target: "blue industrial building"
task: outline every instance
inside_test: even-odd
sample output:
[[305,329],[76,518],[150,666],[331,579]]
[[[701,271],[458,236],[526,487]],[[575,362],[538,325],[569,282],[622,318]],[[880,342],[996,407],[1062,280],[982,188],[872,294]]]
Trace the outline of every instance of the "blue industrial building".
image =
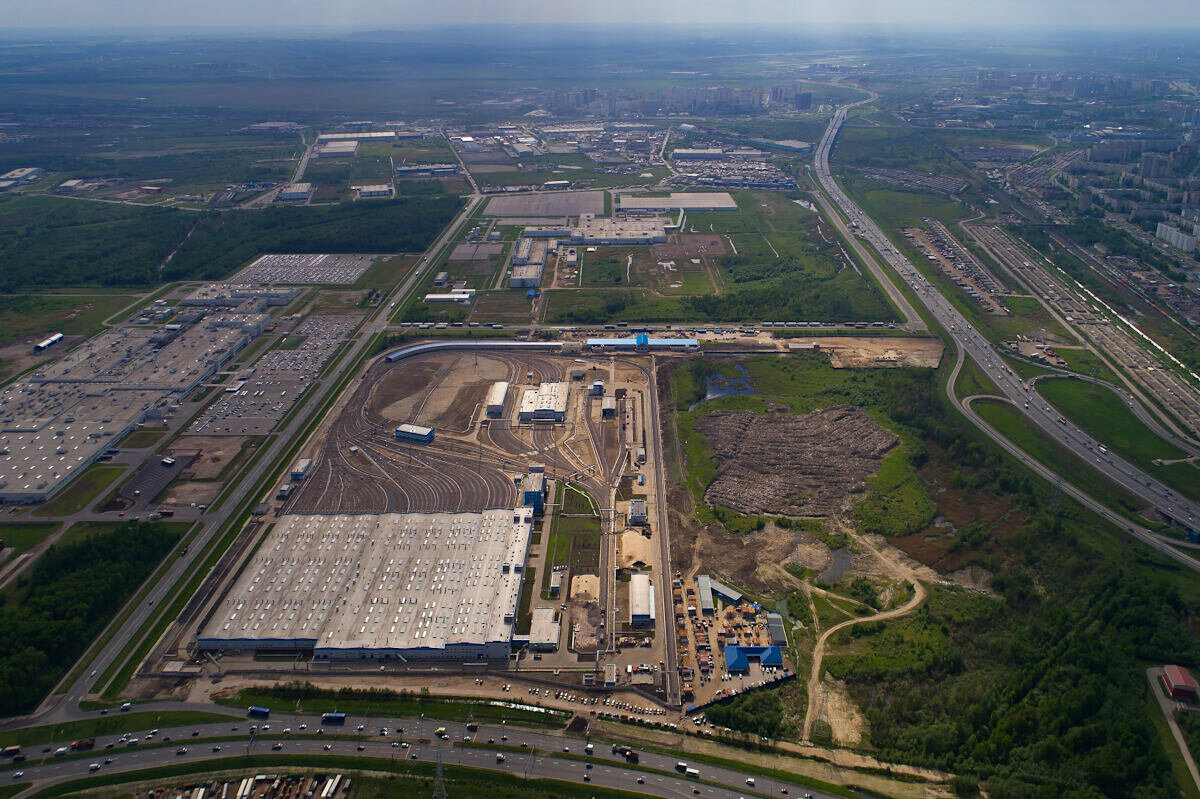
[[749,658],[755,658],[759,660],[761,666],[771,666],[782,667],[783,663],[782,653],[779,646],[747,646],[729,645],[724,648],[724,654],[727,670],[731,673],[743,673],[749,671]]
[[543,514],[546,488],[545,473],[535,473],[525,475],[521,489],[522,500],[521,505],[533,508],[535,515]]
[[394,435],[396,439],[414,441],[420,443],[429,443],[433,440],[434,434],[434,428],[407,423],[395,428]]

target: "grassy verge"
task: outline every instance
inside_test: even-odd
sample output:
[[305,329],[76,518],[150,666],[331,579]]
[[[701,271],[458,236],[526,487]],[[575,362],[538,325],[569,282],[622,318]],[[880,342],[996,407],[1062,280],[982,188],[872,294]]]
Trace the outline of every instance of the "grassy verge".
[[162,712],[136,712],[122,713],[60,724],[31,727],[0,732],[0,746],[20,745],[24,747],[47,744],[53,742],[114,734],[144,728],[185,726],[227,721],[230,716],[211,713],[184,711],[166,711]]
[[1036,460],[1080,489],[1112,508],[1131,518],[1136,518],[1144,504],[1135,497],[1111,482],[1096,470],[1085,464],[1071,452],[1057,442],[1047,438],[1039,431],[1031,429],[1017,409],[1007,403],[982,400],[972,404],[973,409],[990,425],[1006,438]]
[[1170,761],[1171,769],[1180,787],[1180,796],[1186,799],[1200,799],[1200,791],[1191,777],[1177,743],[1163,715],[1156,699],[1150,691],[1154,690],[1147,685],[1146,692],[1147,712],[1152,720],[1157,735],[1158,741]]
[[1107,388],[1086,381],[1059,379],[1040,381],[1036,390],[1064,416],[1070,419],[1091,436],[1136,465],[1144,471],[1170,485],[1191,498],[1200,497],[1200,470],[1187,463],[1164,466],[1155,464],[1156,460],[1175,460],[1187,457],[1186,453],[1159,437],[1139,420],[1119,396]]
[[219,704],[242,708],[249,706],[272,707],[286,706],[289,713],[299,702],[302,712],[317,714],[328,712],[344,712],[351,715],[416,717],[422,716],[450,721],[513,722],[534,726],[560,728],[572,714],[565,711],[542,712],[497,706],[486,701],[464,698],[431,696],[383,690],[358,691],[352,690],[326,690],[307,685],[296,684],[241,690],[232,698],[216,700]]
[[94,500],[125,471],[124,467],[114,466],[93,465],[87,469],[52,499],[32,511],[33,516],[50,517],[68,516],[83,509]]

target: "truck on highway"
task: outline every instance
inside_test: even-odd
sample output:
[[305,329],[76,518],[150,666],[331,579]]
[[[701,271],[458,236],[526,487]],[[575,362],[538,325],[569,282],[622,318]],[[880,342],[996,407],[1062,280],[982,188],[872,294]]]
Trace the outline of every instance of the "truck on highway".
[[270,714],[270,709],[265,707],[257,706],[251,706],[247,708],[247,713],[248,717],[259,718],[269,718]]
[[71,742],[70,746],[72,750],[85,750],[94,748],[95,744],[95,737],[90,737],[88,738],[84,738],[77,740]]
[[341,725],[345,724],[346,718],[346,714],[341,712],[331,712],[322,714],[322,724]]
[[699,770],[693,767],[689,767],[685,769],[685,773],[686,777],[693,779],[699,779],[700,774]]
[[615,745],[612,748],[612,754],[623,756],[627,763],[635,764],[639,762],[639,754],[627,746]]

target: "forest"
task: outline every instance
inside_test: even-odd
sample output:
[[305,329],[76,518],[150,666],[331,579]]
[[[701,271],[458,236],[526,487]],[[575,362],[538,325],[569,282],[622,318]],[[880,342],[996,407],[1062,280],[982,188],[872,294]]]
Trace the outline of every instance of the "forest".
[[194,215],[171,209],[107,203],[75,201],[48,197],[0,197],[0,258],[5,266],[0,271],[0,292],[16,292],[70,286],[149,286],[156,282],[158,266],[185,237],[194,219]]
[[129,523],[118,529],[49,547],[16,585],[0,595],[0,716],[31,712],[77,660],[81,654],[180,538],[180,533],[155,523]]
[[52,288],[93,286],[147,288],[169,280],[222,278],[263,252],[415,252],[424,250],[462,207],[462,199],[449,195],[428,195],[373,202],[195,213],[178,209],[71,200],[49,197],[8,198],[0,200],[0,256],[5,266],[0,272],[0,293]]
[[829,671],[845,680],[870,721],[870,744],[885,758],[938,767],[984,779],[992,797],[1178,796],[1179,789],[1163,749],[1146,743],[1157,739],[1146,698],[1145,665],[1152,662],[1198,663],[1200,652],[1188,628],[1188,617],[1196,612],[1195,576],[1154,556],[1074,504],[1067,503],[1000,454],[951,410],[933,382],[889,381],[888,416],[921,434],[931,459],[954,465],[963,485],[980,494],[1006,494],[1029,513],[1029,521],[1013,532],[978,537],[976,564],[991,571],[994,599],[939,589],[917,615],[870,631],[858,641],[868,643],[870,655],[830,657]]

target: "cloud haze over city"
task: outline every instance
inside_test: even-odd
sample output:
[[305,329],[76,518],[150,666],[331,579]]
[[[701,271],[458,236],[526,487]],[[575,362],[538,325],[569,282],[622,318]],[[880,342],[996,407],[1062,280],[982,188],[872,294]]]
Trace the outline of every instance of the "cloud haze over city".
[[435,24],[542,23],[653,24],[657,23],[810,25],[826,27],[873,25],[904,27],[915,25],[966,26],[1044,26],[1063,29],[1085,27],[1195,28],[1200,25],[1192,0],[1162,0],[1133,4],[1117,0],[1011,0],[1002,4],[964,3],[953,0],[846,0],[834,3],[805,0],[665,0],[650,4],[614,4],[592,0],[562,0],[553,4],[538,0],[510,0],[500,3],[477,0],[445,0],[437,3],[381,0],[221,0],[197,4],[163,3],[150,0],[11,0],[0,5],[0,22],[7,28],[130,27],[284,27],[315,26],[381,28]]

